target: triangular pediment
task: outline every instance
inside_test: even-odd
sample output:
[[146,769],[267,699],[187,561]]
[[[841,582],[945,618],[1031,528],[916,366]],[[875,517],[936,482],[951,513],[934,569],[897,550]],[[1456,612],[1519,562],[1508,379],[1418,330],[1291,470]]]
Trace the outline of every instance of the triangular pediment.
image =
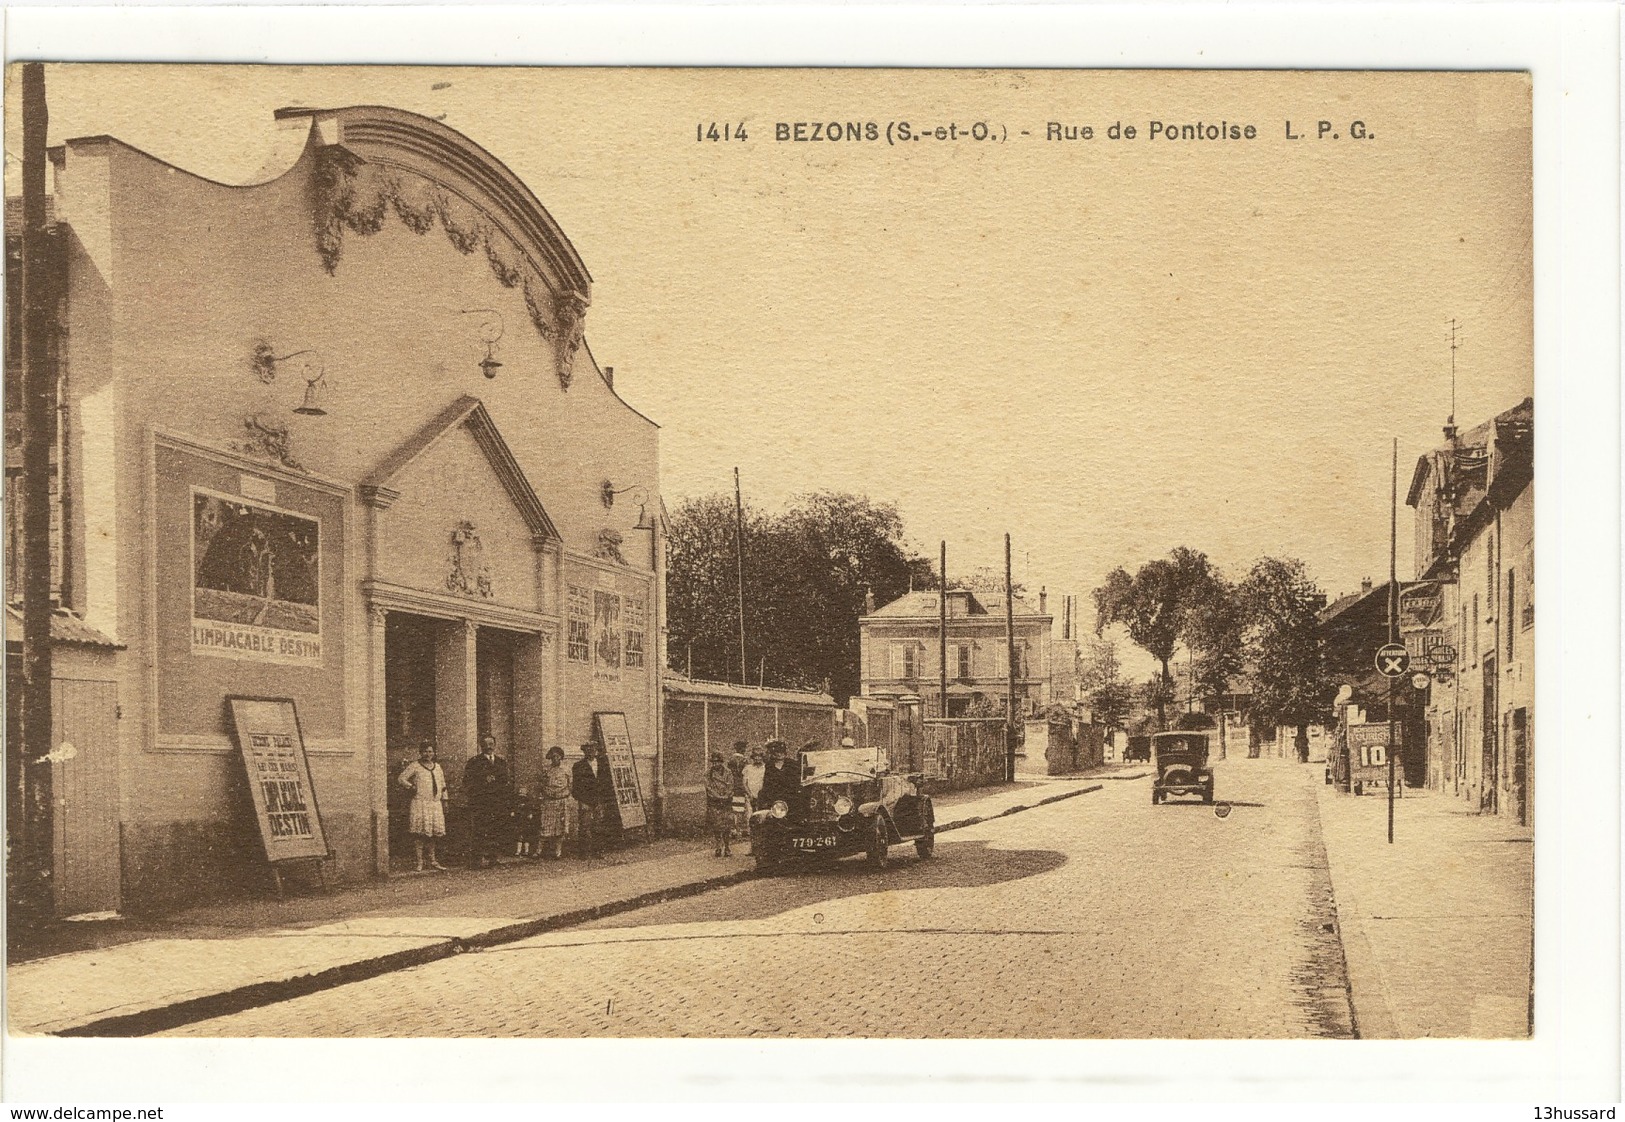
[[450,435],[465,429],[477,443],[496,476],[536,540],[559,540],[559,535],[555,526],[480,399],[464,394],[406,441],[372,471],[360,484],[361,496],[370,503],[397,494],[392,484],[410,467],[421,460]]

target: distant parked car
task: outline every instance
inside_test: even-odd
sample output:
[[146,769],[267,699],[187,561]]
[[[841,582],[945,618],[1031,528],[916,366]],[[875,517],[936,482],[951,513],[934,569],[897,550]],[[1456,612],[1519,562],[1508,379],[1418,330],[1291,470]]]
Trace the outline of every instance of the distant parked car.
[[1200,796],[1203,802],[1211,804],[1214,800],[1214,776],[1208,765],[1210,737],[1207,733],[1190,731],[1155,733],[1151,738],[1151,751],[1155,774],[1152,792],[1153,805],[1166,801],[1170,795],[1186,796],[1194,794]]
[[876,748],[845,748],[801,753],[800,760],[801,783],[795,796],[756,810],[751,817],[752,852],[758,869],[770,869],[792,861],[827,861],[862,853],[874,869],[887,867],[890,846],[912,840],[920,857],[929,858],[934,852],[934,809],[921,775],[888,775],[880,765]]
[[1142,735],[1130,735],[1123,754],[1123,762],[1148,762],[1151,758],[1151,737]]

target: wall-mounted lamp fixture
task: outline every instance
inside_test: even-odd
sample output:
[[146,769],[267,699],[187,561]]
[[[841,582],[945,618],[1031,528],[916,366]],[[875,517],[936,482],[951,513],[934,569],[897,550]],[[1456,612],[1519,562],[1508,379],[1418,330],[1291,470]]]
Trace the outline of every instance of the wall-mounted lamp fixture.
[[259,381],[268,386],[276,381],[279,364],[298,359],[298,369],[306,384],[302,403],[292,411],[300,415],[319,416],[326,415],[326,411],[319,406],[317,386],[325,386],[325,366],[318,351],[308,348],[277,356],[269,343],[261,342],[255,345],[251,357],[251,368]]
[[497,370],[503,365],[496,357],[496,345],[504,333],[504,323],[499,310],[488,308],[462,309],[460,314],[481,316],[479,329],[481,341],[484,345],[484,355],[478,364],[484,376],[488,379],[495,379]]
[[307,377],[304,396],[301,404],[293,410],[297,414],[311,416],[326,416],[326,410],[321,407],[318,401],[317,387],[325,384],[325,370],[319,367],[314,377]]
[[641,485],[631,485],[627,487],[616,489],[610,480],[606,479],[601,482],[600,496],[602,503],[606,508],[612,508],[615,504],[616,497],[623,494],[631,494],[631,501],[642,506],[647,503],[647,493]]

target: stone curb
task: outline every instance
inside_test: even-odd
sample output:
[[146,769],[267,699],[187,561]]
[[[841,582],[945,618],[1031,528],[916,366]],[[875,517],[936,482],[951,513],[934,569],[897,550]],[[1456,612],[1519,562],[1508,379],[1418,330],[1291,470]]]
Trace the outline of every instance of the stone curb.
[[[439,939],[424,946],[344,963],[313,974],[254,983],[233,989],[139,1011],[100,1018],[45,1034],[66,1037],[121,1037],[142,1036],[291,999],[446,959],[473,949],[482,949],[742,883],[761,876],[755,869],[745,869],[634,895],[623,899],[509,923],[463,938]],[[937,833],[961,829],[1103,789],[1098,783],[1047,797],[1031,805],[1018,804],[992,815],[971,817],[936,826]]]

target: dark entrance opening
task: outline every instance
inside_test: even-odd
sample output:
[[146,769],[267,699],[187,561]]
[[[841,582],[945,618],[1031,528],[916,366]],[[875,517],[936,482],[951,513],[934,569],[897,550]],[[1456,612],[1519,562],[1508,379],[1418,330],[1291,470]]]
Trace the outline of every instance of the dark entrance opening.
[[515,764],[514,683],[514,652],[518,634],[481,626],[476,639],[476,696],[478,733],[481,738],[488,735],[495,738],[497,755]]
[[407,764],[416,759],[422,742],[436,738],[436,643],[441,621],[403,613],[389,612],[385,626],[386,781],[388,793],[390,867],[400,869],[411,867],[413,848],[407,828],[410,793],[396,781]]

